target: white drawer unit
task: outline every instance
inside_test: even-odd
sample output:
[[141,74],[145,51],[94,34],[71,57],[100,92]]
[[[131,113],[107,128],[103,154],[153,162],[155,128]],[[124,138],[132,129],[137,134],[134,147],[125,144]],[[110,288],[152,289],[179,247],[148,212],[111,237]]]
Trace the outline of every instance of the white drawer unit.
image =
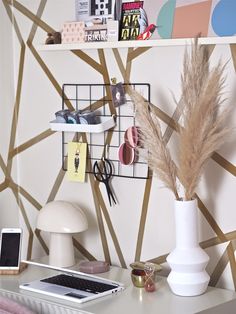
[[224,312],[228,314],[235,314],[236,294],[234,291],[210,287],[209,286],[205,294],[195,297],[182,297],[174,295],[170,290],[165,277],[158,276],[156,283],[156,291],[152,292],[147,292],[142,288],[137,288],[132,285],[130,274],[130,270],[117,267],[111,267],[109,271],[99,275],[106,278],[121,282],[125,285],[125,289],[121,292],[81,304],[27,291],[20,290],[18,285],[55,274],[55,270],[52,270],[34,265],[29,265],[28,268],[18,275],[4,275],[0,276],[0,296],[7,297],[25,306],[37,314],[111,314],[130,313],[141,314],[145,313],[152,314],[160,313],[173,314],[178,314],[209,313],[219,314]]

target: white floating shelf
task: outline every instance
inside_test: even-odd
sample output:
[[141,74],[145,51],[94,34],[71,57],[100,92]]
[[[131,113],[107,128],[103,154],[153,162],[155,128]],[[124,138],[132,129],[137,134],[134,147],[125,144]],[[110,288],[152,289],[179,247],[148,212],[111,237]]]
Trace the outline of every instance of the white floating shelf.
[[[92,42],[86,43],[64,44],[40,45],[36,46],[39,51],[65,51],[75,50],[98,49],[127,48],[134,47],[132,48],[145,47],[152,47],[175,46],[179,46],[192,44],[193,38],[179,38],[175,39],[167,39],[145,40],[122,41],[114,42]],[[236,36],[228,36],[226,37],[205,37],[199,38],[199,43],[204,45],[217,44],[236,44]]]
[[75,124],[63,123],[59,123],[55,120],[51,121],[50,124],[51,130],[56,131],[75,132],[97,133],[100,133],[105,131],[114,127],[116,123],[113,117],[100,117],[101,123],[97,124]]

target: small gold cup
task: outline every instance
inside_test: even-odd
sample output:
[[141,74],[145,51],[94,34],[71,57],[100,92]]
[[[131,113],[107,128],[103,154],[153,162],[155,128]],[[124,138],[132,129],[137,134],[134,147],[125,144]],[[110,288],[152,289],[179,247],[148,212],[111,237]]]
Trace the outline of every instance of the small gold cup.
[[[142,288],[144,287],[147,280],[150,276],[147,276],[145,269],[145,262],[141,262],[137,261],[138,262],[131,263],[130,265],[132,269],[131,274],[131,278],[134,286],[137,287]],[[160,265],[152,263],[152,264],[154,267],[154,272],[152,276],[152,279],[154,283],[155,281],[157,272],[158,272],[162,269]]]
[[134,286],[139,288],[143,288],[145,284],[147,278],[146,277],[145,271],[140,269],[133,269],[131,272],[131,278]]

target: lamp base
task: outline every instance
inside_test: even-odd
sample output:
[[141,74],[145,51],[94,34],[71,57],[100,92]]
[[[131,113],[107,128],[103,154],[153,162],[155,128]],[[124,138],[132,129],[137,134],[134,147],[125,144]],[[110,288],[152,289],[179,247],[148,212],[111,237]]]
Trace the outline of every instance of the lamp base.
[[61,267],[69,267],[75,264],[74,251],[73,243],[71,234],[59,233],[51,233],[50,239],[49,258],[49,264],[54,266]]

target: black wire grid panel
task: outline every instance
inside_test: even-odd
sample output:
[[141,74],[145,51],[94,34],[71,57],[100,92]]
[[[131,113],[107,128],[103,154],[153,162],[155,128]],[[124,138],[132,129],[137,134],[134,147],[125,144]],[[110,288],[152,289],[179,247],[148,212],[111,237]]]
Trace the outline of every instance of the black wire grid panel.
[[[118,155],[118,150],[121,144],[124,143],[124,134],[128,127],[137,125],[135,118],[135,107],[129,96],[126,93],[126,103],[116,108],[116,126],[111,130],[100,133],[85,133],[86,139],[88,146],[86,170],[86,173],[93,173],[93,165],[95,161],[99,162],[104,155],[112,162],[113,168],[113,176],[144,179],[148,178],[148,165],[144,159],[136,153],[136,158],[134,163],[130,165],[125,165],[121,164]],[[112,99],[108,99],[106,89],[111,87],[109,84],[64,84],[62,90],[62,109],[66,109],[66,102],[70,102],[76,110],[90,109],[96,111],[96,114],[103,116],[112,116],[108,105],[112,103]],[[84,142],[80,133],[62,132],[62,166],[63,170],[67,170],[67,166],[68,142]],[[135,90],[142,94],[142,96],[150,103],[150,84],[144,83],[134,83],[130,84],[124,84],[124,88],[129,85]],[[111,140],[109,145],[105,146],[107,136],[111,135],[110,132],[113,132]],[[97,106],[100,109],[94,110]]]

